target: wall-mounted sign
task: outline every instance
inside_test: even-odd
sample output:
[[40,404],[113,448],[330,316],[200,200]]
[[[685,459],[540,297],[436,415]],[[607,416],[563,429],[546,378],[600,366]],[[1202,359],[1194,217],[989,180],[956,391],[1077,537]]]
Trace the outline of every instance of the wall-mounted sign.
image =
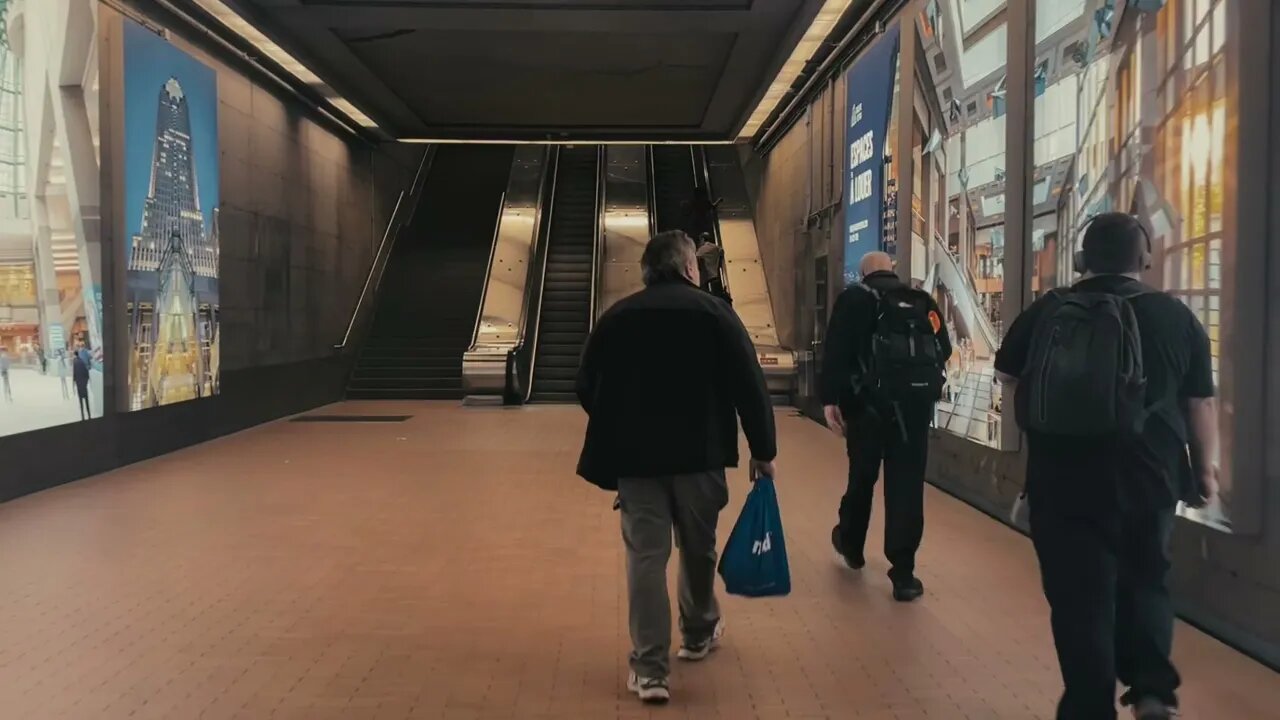
[[844,280],[846,285],[857,282],[862,257],[868,253],[880,249],[883,230],[885,153],[895,78],[895,69],[899,46],[899,28],[895,23],[862,54],[849,69],[846,76],[847,100],[845,111],[846,133],[845,175],[846,185],[844,190],[845,224]]

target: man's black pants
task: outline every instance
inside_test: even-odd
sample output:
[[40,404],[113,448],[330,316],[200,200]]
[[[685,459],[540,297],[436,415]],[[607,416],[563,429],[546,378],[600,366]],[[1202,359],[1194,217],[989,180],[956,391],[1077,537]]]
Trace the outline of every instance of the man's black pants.
[[890,577],[895,580],[906,580],[914,576],[915,558],[921,542],[924,523],[924,475],[927,459],[929,426],[933,411],[932,403],[899,404],[900,424],[890,409],[879,413],[867,407],[847,414],[847,449],[850,462],[848,486],[839,508],[839,530],[841,549],[847,556],[863,558],[875,487],[883,461],[885,480],[885,554],[891,565]]
[[[1174,613],[1165,579],[1169,568],[1168,544],[1174,520],[1173,509],[1129,511],[1101,508],[1071,510],[1044,499],[1039,503],[1033,486],[1030,492],[1032,536],[1040,563],[1045,594],[1051,608],[1052,628],[1065,688],[1057,713],[1057,720],[1109,720],[1116,717],[1115,700],[1117,679],[1129,689],[1124,699],[1128,705],[1148,696],[1174,707],[1180,679],[1170,660]],[[1097,505],[1109,505],[1104,498]]]

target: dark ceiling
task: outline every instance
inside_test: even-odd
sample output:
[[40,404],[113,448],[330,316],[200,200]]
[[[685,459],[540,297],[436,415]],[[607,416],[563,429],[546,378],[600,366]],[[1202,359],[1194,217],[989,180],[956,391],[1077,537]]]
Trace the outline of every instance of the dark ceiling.
[[226,0],[262,30],[377,121],[392,137],[487,139],[521,138],[731,140],[821,6],[823,0]]

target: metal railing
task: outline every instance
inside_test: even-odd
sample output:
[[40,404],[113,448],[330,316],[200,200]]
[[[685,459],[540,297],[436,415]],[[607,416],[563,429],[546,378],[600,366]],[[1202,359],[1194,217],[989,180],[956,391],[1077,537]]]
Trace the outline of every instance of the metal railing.
[[417,171],[408,192],[400,191],[392,213],[371,263],[370,268],[354,307],[344,333],[340,341],[333,346],[336,351],[344,350],[348,345],[366,302],[372,296],[376,296],[381,283],[390,254],[403,227],[401,213],[407,198],[411,203],[416,203],[421,193],[437,148],[433,145],[428,147],[424,152]]
[[[606,146],[602,145],[598,147],[597,159],[595,222],[595,235],[593,239],[592,274],[589,302],[589,328],[593,331],[597,316],[598,301],[603,272],[604,256],[603,246],[605,238],[604,224],[605,214],[605,186],[604,179],[607,168]],[[651,228],[653,222],[651,213],[650,218]]]

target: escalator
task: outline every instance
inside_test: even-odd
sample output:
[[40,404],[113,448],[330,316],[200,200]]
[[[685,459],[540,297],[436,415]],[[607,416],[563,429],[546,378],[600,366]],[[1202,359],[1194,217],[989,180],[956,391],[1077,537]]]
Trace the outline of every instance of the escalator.
[[951,296],[980,357],[991,357],[999,346],[996,332],[965,270],[940,238],[935,237],[933,252],[936,264],[930,271],[926,289],[931,292],[940,283]]
[[416,211],[392,250],[381,281],[373,323],[348,384],[347,395],[353,399],[454,399],[462,395],[462,356],[470,342],[481,297],[501,201],[514,153],[510,146],[480,145],[443,145],[437,151]]
[[694,196],[695,184],[694,146],[652,145],[651,150],[651,166],[656,232],[665,232],[671,230],[682,230],[694,237],[697,228],[689,227],[690,221],[686,210],[687,204]]
[[531,396],[531,402],[570,402],[575,399],[574,388],[583,346],[591,329],[591,300],[594,270],[594,254],[598,216],[599,147],[567,147],[560,150],[553,196],[540,318],[538,323]]

